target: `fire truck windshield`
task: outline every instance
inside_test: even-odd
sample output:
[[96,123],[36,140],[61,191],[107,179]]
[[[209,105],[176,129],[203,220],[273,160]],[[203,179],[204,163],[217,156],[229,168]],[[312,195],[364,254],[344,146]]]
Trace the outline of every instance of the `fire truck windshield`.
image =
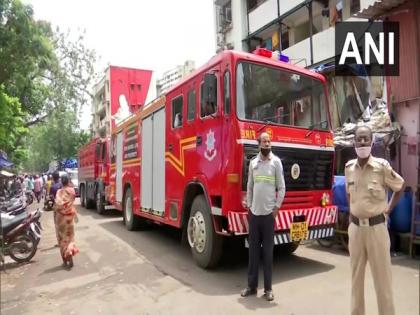
[[295,73],[272,67],[246,62],[240,62],[237,67],[236,76],[236,96],[237,102],[236,107],[238,118],[244,120],[248,120],[266,123],[292,126],[309,129],[328,130],[327,107],[325,91],[322,82],[305,75]]

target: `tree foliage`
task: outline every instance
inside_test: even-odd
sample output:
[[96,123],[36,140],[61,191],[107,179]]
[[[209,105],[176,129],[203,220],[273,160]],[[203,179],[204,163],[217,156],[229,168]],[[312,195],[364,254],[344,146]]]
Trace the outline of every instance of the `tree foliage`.
[[[0,108],[2,114],[0,118],[0,149],[5,150],[16,164],[20,164],[25,160],[25,156],[30,160],[40,160],[36,165],[40,167],[49,162],[51,157],[55,158],[74,156],[80,141],[86,138],[86,133],[81,132],[78,126],[80,109],[89,102],[90,96],[88,91],[94,76],[95,53],[84,46],[82,33],[75,40],[71,40],[71,34],[61,32],[58,28],[53,30],[49,22],[35,20],[32,7],[24,4],[19,0],[0,0]],[[52,130],[61,136],[51,141],[51,134]],[[36,144],[40,145],[40,149],[33,146]],[[43,152],[37,158],[38,151]]]
[[25,150],[16,146],[17,139],[19,139],[27,134],[28,129],[24,126],[24,114],[21,109],[21,105],[18,99],[7,95],[3,85],[0,85],[0,148],[9,153],[9,157],[16,159],[22,159],[26,157]]
[[47,171],[49,162],[54,161],[59,161],[66,158],[77,156],[77,149],[82,145],[87,142],[90,137],[90,134],[84,131],[79,131],[70,123],[76,119],[74,111],[68,110],[62,112],[57,111],[52,114],[45,123],[35,125],[30,131],[32,133],[30,137],[31,141],[27,143],[31,158],[27,160],[24,165],[26,170],[31,171]]

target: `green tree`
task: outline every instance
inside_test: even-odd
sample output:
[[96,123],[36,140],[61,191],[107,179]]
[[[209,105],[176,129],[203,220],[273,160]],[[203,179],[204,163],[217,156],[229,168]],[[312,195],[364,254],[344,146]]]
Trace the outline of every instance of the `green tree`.
[[9,154],[9,158],[13,160],[17,159],[18,160],[24,159],[27,155],[27,151],[20,147],[16,147],[16,140],[27,134],[28,130],[25,126],[24,121],[25,114],[21,111],[21,105],[18,99],[7,95],[3,85],[0,85],[0,147]]
[[[0,142],[0,148],[6,151],[15,163],[19,165],[27,157],[41,167],[53,157],[67,157],[76,150],[78,143],[87,137],[78,128],[79,114],[80,108],[89,102],[90,96],[88,91],[94,76],[94,68],[95,56],[94,51],[87,49],[84,45],[82,33],[75,41],[70,40],[70,34],[61,32],[58,28],[53,30],[49,22],[43,21],[36,21],[33,16],[34,12],[31,6],[23,4],[20,0],[0,0],[0,83],[1,89],[0,108],[5,110],[5,114],[0,118],[1,128],[12,131],[7,141]],[[61,124],[61,134],[65,129],[67,138],[60,138],[58,142],[50,142],[42,137],[49,136],[57,124]],[[34,144],[41,145],[39,150]]]

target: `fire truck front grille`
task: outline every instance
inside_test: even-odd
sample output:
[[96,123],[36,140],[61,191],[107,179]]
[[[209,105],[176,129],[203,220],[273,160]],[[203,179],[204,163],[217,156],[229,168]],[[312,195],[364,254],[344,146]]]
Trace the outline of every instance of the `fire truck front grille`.
[[[333,167],[333,159],[334,153],[332,152],[304,149],[272,147],[272,152],[281,159],[283,165],[285,182],[287,191],[295,191],[316,190],[329,189],[331,186]],[[244,158],[242,184],[242,189],[246,192],[249,164],[250,160],[258,153],[258,147],[253,145],[244,145]],[[292,167],[295,163],[299,165],[300,171],[299,177],[297,179],[293,179],[291,173]]]

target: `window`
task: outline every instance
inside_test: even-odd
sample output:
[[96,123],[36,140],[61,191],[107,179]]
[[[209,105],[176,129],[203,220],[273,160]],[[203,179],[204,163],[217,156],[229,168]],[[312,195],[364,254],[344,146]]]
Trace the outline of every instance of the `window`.
[[135,85],[134,84],[130,84],[131,91],[134,91]]
[[360,0],[351,0],[351,3],[350,8],[351,14],[355,14],[359,12],[360,10]]
[[102,160],[104,161],[106,157],[106,144],[104,143],[102,143]]
[[[205,101],[205,97],[204,82],[201,83],[200,92],[200,116],[203,117],[212,115],[216,113],[217,109],[217,104],[212,103],[208,102]],[[216,100],[217,98],[217,89],[216,91]]]
[[230,85],[230,72],[228,71],[226,71],[224,75],[224,112],[226,115],[230,113],[231,98]]
[[195,116],[196,100],[196,96],[195,89],[193,89],[188,92],[188,105],[187,110],[188,108],[187,119],[189,121],[194,120]]
[[172,122],[173,122],[172,126],[173,128],[177,128],[182,127],[182,121],[183,103],[183,99],[182,95],[172,100]]
[[248,12],[252,11],[254,9],[260,5],[262,3],[266,1],[267,0],[247,0]]
[[273,124],[279,124],[310,129],[328,130],[326,97],[323,84],[319,81],[313,78],[275,68],[244,62],[240,62],[237,68],[237,81],[236,110],[239,119],[248,120]]
[[137,86],[138,91],[141,91],[141,85],[139,83]]

